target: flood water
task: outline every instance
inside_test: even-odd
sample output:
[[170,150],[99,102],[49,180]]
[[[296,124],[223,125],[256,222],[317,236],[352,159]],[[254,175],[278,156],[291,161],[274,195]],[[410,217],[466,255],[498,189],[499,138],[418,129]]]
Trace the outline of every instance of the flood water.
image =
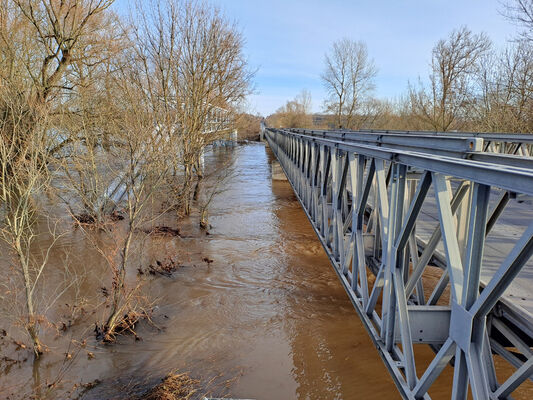
[[[122,398],[121,394],[134,386],[153,383],[172,370],[186,371],[202,381],[201,390],[211,394],[263,400],[280,399],[336,399],[399,398],[394,385],[335,274],[289,184],[271,180],[268,149],[262,144],[252,144],[231,149],[217,149],[206,158],[206,162],[217,162],[217,158],[236,157],[237,173],[227,183],[227,190],[217,196],[210,208],[210,235],[161,238],[150,240],[147,261],[155,250],[182,258],[184,266],[169,277],[160,276],[149,279],[145,289],[155,300],[154,324],[142,323],[136,329],[141,341],[126,336],[113,345],[99,345],[91,334],[90,315],[64,334],[46,333],[44,340],[50,349],[39,364],[32,365],[30,351],[11,349],[10,359],[21,361],[10,366],[4,361],[0,383],[5,398],[22,398],[32,394],[31,388],[54,382],[59,374],[62,378],[59,385],[65,390],[79,382],[102,381],[95,388],[86,392],[84,399]],[[56,261],[73,249],[69,261],[90,272],[81,290],[94,293],[106,281],[90,278],[104,274],[101,260],[85,242],[82,234],[78,232],[62,240],[55,251]],[[65,361],[64,353],[68,352],[68,340],[83,336],[83,329],[88,330],[86,347],[70,348],[74,359]],[[201,262],[201,257],[212,259],[212,263]],[[53,315],[61,316],[59,304]],[[13,346],[4,344],[6,353]],[[87,358],[90,351],[95,358]]]
[[[114,345],[100,345],[91,333],[91,313],[82,318],[65,332],[46,333],[45,340],[50,349],[39,364],[21,360],[32,357],[27,350],[14,350],[12,344],[0,343],[0,350],[11,351],[10,356],[16,363],[1,362],[0,387],[4,398],[22,398],[36,392],[44,394],[42,387],[61,378],[57,385],[65,392],[76,383],[99,381],[82,399],[113,399],[131,398],[131,392],[157,382],[170,371],[184,371],[201,380],[199,393],[260,400],[287,399],[396,399],[400,397],[386,369],[335,274],[288,182],[272,181],[270,169],[271,152],[262,144],[250,144],[230,149],[217,149],[206,158],[207,163],[216,163],[229,157],[235,158],[237,173],[227,183],[227,189],[216,197],[210,209],[210,235],[205,235],[183,222],[182,237],[153,238],[146,245],[146,254],[139,264],[151,262],[159,254],[180,258],[182,265],[171,277],[149,277],[143,289],[155,303],[153,323],[141,323],[137,328],[139,339],[124,336]],[[61,240],[55,259],[73,249],[69,262],[89,273],[80,290],[96,293],[105,283],[102,261],[84,241],[79,231]],[[437,398],[449,398],[450,367],[446,369],[440,385],[432,394]],[[68,302],[62,299],[51,313],[61,319],[61,306]],[[428,356],[421,366],[428,363],[433,354],[428,350]],[[89,308],[98,300],[86,300]],[[74,356],[66,361],[65,354],[70,352]],[[78,346],[67,347],[75,339]],[[202,263],[203,257],[214,261]],[[82,337],[88,341],[79,346]]]

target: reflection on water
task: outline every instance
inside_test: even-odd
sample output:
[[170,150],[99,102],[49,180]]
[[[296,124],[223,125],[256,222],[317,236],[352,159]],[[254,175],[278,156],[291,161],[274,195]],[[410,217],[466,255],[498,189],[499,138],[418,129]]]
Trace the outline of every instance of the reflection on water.
[[[151,249],[164,250],[168,255],[179,254],[184,264],[171,278],[161,277],[150,279],[144,289],[157,299],[158,308],[154,316],[154,325],[144,324],[139,329],[140,342],[125,337],[115,346],[102,346],[90,339],[71,364],[64,361],[65,336],[47,338],[52,350],[33,371],[29,362],[22,363],[9,373],[2,376],[0,383],[6,389],[25,379],[52,382],[60,369],[64,371],[63,386],[98,379],[103,382],[85,395],[85,399],[119,398],[124,387],[156,379],[175,369],[190,371],[193,376],[210,378],[220,374],[224,379],[237,376],[226,392],[235,397],[261,399],[395,399],[399,396],[376,350],[367,335],[287,182],[272,182],[270,178],[269,153],[261,143],[230,149],[219,149],[209,156],[207,162],[218,162],[216,158],[237,157],[238,174],[230,179],[227,190],[219,195],[211,206],[211,235],[200,238],[157,238],[150,242]],[[62,246],[72,247],[83,260],[80,266],[101,276],[103,270],[101,259],[86,248],[80,238],[74,237],[62,242]],[[103,283],[92,277],[85,284],[94,292]],[[201,255],[214,259],[212,264],[195,262]],[[89,349],[95,357],[89,361],[86,354]]]

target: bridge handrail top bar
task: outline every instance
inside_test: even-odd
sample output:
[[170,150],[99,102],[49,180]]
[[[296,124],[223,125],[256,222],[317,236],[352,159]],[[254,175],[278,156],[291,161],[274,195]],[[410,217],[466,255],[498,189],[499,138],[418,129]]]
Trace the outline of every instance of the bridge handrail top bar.
[[408,142],[412,144],[414,136],[422,144],[416,144],[417,147],[423,147],[426,145],[438,143],[441,148],[447,150],[459,151],[474,150],[477,146],[481,146],[482,142],[482,138],[468,137],[461,137],[435,136],[424,134],[413,135],[409,134],[370,133],[360,132],[355,131],[351,132],[345,132],[333,130],[329,131],[298,129],[289,129],[290,132],[314,135],[326,138],[330,137],[384,144],[400,144]]
[[398,134],[417,135],[422,134],[437,137],[471,137],[482,138],[487,140],[500,141],[515,142],[513,143],[522,142],[533,143],[533,133],[520,133],[476,132],[455,131],[451,132],[429,131],[392,130],[363,129],[358,130],[334,130],[332,131],[345,132],[373,133],[376,134],[383,133],[395,135]]
[[[387,154],[415,154],[420,157],[428,157],[427,152],[408,150],[402,148],[398,149],[390,147],[377,146],[373,145],[348,142],[331,138],[310,136],[302,133],[296,133],[286,129],[268,128],[266,129],[273,130],[286,134],[298,136],[316,143],[321,143],[341,149],[346,150],[352,150],[352,148],[359,147],[362,149],[382,151],[383,155],[378,157],[383,159],[390,160]],[[496,168],[506,170],[522,172],[527,174],[533,176],[533,171],[528,168],[520,167],[509,165],[502,165],[489,161],[481,161],[444,156],[437,156],[430,154],[432,158],[437,157],[455,164],[458,161],[464,165],[470,166],[474,163],[486,164],[491,169]],[[507,154],[483,153],[489,157],[497,154],[498,158],[520,159],[524,157]],[[477,154],[475,151],[465,151],[464,155]]]
[[477,136],[473,134],[466,134],[462,135],[457,133],[453,134],[424,131],[393,131],[395,132],[384,130],[356,130],[334,129],[320,129],[298,128],[283,128],[267,127],[267,129],[281,129],[298,133],[310,133],[324,135],[329,135],[333,134],[342,135],[358,135],[370,137],[376,136],[377,137],[393,137],[406,136],[410,137],[414,136],[421,137],[451,139],[463,139],[482,138],[482,136]]
[[533,195],[533,170],[514,166],[502,165],[489,162],[470,160],[420,152],[396,149],[385,147],[341,141],[311,136],[275,128],[266,128],[270,131],[288,136],[298,137],[315,143],[321,144],[341,150],[378,158],[424,169],[430,171],[465,179],[475,182],[492,186],[522,194]]
[[[317,137],[332,138],[338,139],[344,141],[353,141],[367,143],[374,143],[380,146],[393,146],[403,150],[411,150],[427,152],[434,154],[463,158],[467,158],[478,161],[489,162],[511,166],[533,169],[533,157],[511,154],[487,152],[482,151],[484,145],[483,138],[451,136],[433,136],[425,134],[418,135],[410,134],[387,134],[351,132],[346,133],[342,133],[338,131],[329,131],[298,129],[291,128],[290,131],[296,133],[316,135]],[[416,137],[416,141],[412,140]]]
[[356,138],[359,140],[369,141],[378,140],[382,142],[399,138],[412,139],[415,137],[419,139],[435,140],[441,143],[468,143],[472,140],[478,139],[491,142],[492,141],[514,143],[533,144],[533,134],[508,134],[486,133],[472,133],[466,132],[462,133],[456,132],[451,133],[447,132],[415,131],[400,131],[378,130],[325,130],[294,128],[288,129],[289,130],[296,133],[308,133],[325,137],[335,135],[347,138]]

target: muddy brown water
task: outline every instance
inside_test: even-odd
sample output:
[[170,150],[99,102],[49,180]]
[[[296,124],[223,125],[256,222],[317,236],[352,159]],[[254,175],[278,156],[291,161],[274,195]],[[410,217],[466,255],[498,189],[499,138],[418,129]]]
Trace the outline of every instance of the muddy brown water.
[[[90,312],[102,298],[97,293],[107,283],[104,262],[86,242],[81,232],[74,232],[60,239],[51,262],[72,264],[77,272],[87,275],[76,293],[96,293],[85,300],[85,313],[66,332],[49,329],[44,338],[50,350],[39,363],[32,364],[30,351],[17,349],[11,340],[17,329],[6,327],[8,336],[0,340],[0,349],[8,357],[0,362],[0,398],[27,398],[33,394],[46,395],[46,386],[57,381],[58,390],[51,393],[50,398],[69,398],[68,389],[79,383],[100,382],[92,389],[85,392],[84,399],[132,398],[131,392],[139,392],[172,370],[185,371],[202,381],[200,391],[215,395],[262,400],[305,399],[396,399],[400,397],[386,369],[335,274],[289,184],[270,180],[271,152],[261,144],[251,144],[231,149],[217,149],[207,157],[207,162],[216,163],[228,157],[234,157],[239,172],[211,205],[210,235],[206,236],[190,225],[182,224],[183,237],[157,237],[146,242],[144,255],[139,265],[150,263],[161,254],[178,258],[183,266],[170,277],[147,277],[143,291],[155,302],[153,324],[141,323],[136,330],[141,341],[125,336],[113,345],[98,344],[91,333],[92,324],[98,315]],[[48,312],[50,320],[67,321],[66,304],[74,303],[75,290],[71,288]],[[435,399],[448,398],[452,373],[449,366],[431,393]],[[420,373],[433,355],[430,349],[418,347]],[[201,262],[207,256],[213,263]],[[8,324],[4,316],[0,323]],[[136,279],[133,271],[129,280]]]

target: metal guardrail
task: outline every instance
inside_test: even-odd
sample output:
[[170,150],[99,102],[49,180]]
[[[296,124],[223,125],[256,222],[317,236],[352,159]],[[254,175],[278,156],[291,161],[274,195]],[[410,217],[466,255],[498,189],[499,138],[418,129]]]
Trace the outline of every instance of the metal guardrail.
[[461,135],[454,133],[450,134],[446,133],[402,131],[331,131],[300,129],[289,129],[290,132],[306,135],[350,142],[354,142],[404,150],[428,152],[433,155],[441,155],[475,160],[525,168],[533,168],[533,140],[533,134],[477,134],[473,133]]
[[529,133],[494,133],[486,132],[482,133],[470,132],[444,132],[422,131],[379,130],[361,130],[358,132],[367,133],[379,133],[402,134],[421,134],[430,135],[436,137],[468,137],[481,138],[484,142],[483,151],[496,153],[509,154],[514,154],[524,156],[533,156],[533,134]]
[[[454,364],[453,399],[467,399],[469,388],[475,400],[510,398],[511,393],[533,374],[533,321],[527,313],[514,312],[512,303],[504,301],[503,294],[526,264],[533,252],[533,218],[485,283],[481,279],[485,238],[494,227],[510,199],[517,194],[533,196],[533,172],[526,159],[522,165],[515,159],[512,164],[486,154],[483,137],[442,136],[408,134],[412,143],[365,141],[329,133],[265,128],[263,133],[286,174],[351,300],[404,398],[409,399],[429,399],[428,390],[449,362]],[[423,206],[432,208],[438,219],[438,225],[422,247],[416,232]],[[421,377],[416,372],[414,346],[418,343],[428,344],[435,350],[435,356]],[[517,369],[505,382],[498,383],[492,354],[498,354]],[[437,281],[428,280],[426,273],[440,243],[443,249],[442,274]],[[452,152],[445,155],[436,154],[439,148]],[[450,300],[444,301],[444,290],[449,290]],[[484,161],[475,160],[475,155],[487,157]],[[497,200],[489,203],[489,199],[496,194]]]

